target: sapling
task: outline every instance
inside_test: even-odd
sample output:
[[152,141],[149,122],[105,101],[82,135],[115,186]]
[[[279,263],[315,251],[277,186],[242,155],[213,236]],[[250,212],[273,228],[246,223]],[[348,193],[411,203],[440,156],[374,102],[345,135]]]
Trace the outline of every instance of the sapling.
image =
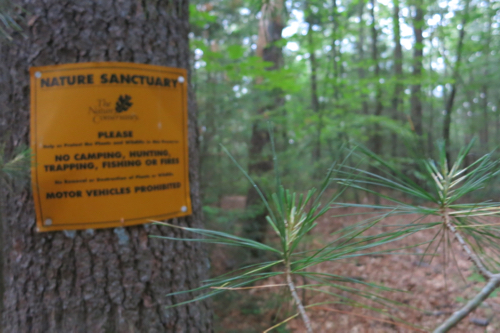
[[[342,162],[333,164],[327,173],[319,190],[311,189],[306,195],[294,193],[284,188],[281,183],[278,170],[278,162],[274,151],[276,190],[268,200],[262,191],[247,173],[226,150],[228,154],[259,194],[268,212],[267,220],[278,240],[278,244],[266,244],[227,233],[217,231],[184,227],[161,222],[156,223],[202,235],[202,238],[181,238],[158,236],[154,237],[180,241],[193,241],[242,247],[267,252],[275,259],[256,263],[206,281],[204,285],[195,289],[176,292],[168,295],[173,296],[185,293],[202,293],[189,300],[172,305],[177,306],[216,295],[225,291],[252,288],[264,288],[287,287],[298,310],[298,314],[293,315],[267,330],[273,329],[295,317],[300,316],[308,333],[314,331],[307,309],[324,308],[326,304],[340,303],[380,311],[377,307],[366,305],[370,302],[375,302],[378,306],[387,307],[401,304],[382,297],[373,292],[364,290],[364,287],[376,288],[381,291],[392,291],[391,288],[374,284],[340,274],[312,271],[311,267],[330,261],[346,259],[373,254],[388,254],[393,250],[373,251],[374,248],[400,239],[412,233],[404,229],[392,232],[387,232],[369,236],[364,235],[364,232],[376,225],[384,216],[370,220],[358,225],[352,225],[337,233],[337,238],[317,249],[301,250],[306,246],[299,246],[306,242],[306,237],[316,225],[317,219],[326,213],[350,183],[350,179],[344,179],[344,184],[328,199],[323,199],[334,180],[333,173],[342,168],[348,154]],[[317,293],[322,293],[340,300],[304,305],[296,290],[301,288]],[[260,281],[266,280],[281,275],[286,283],[280,284],[270,284],[254,287],[248,287]],[[293,276],[304,277],[308,282],[298,286],[294,282]],[[365,304],[355,300],[355,296],[366,298]],[[330,291],[332,288],[341,292]],[[354,287],[347,284],[355,284]],[[344,293],[352,295],[348,297]]]
[[[421,218],[427,216],[435,216],[439,221],[424,225],[438,229],[436,236],[432,239],[428,247],[436,240],[439,233],[455,239],[479,273],[486,279],[487,283],[480,292],[463,307],[455,312],[433,332],[447,332],[476,308],[500,286],[500,225],[481,220],[486,216],[500,216],[500,202],[463,203],[470,193],[483,189],[495,177],[500,173],[498,160],[493,159],[492,154],[486,154],[467,166],[462,166],[474,142],[473,140],[469,145],[461,149],[454,163],[450,167],[443,141],[438,144],[439,160],[421,159],[416,161],[425,182],[417,183],[389,162],[366,149],[360,148],[364,155],[374,162],[380,172],[376,174],[360,169],[344,166],[344,171],[339,172],[348,175],[349,179],[336,178],[339,182],[358,189],[362,189],[380,196],[396,205],[383,206],[347,204],[351,206],[388,210],[392,214],[417,214]],[[426,203],[418,206],[408,203],[389,195],[385,195],[372,188],[385,188],[400,195],[405,195]],[[412,222],[407,225],[417,227],[422,226],[422,222]],[[353,171],[359,175],[355,180],[351,180]]]

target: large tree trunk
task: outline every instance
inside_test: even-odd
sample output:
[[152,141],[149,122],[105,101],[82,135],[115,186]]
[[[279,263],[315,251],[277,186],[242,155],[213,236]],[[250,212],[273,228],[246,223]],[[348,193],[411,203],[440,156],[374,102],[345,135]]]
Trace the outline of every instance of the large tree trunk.
[[[3,229],[4,295],[3,332],[187,332],[208,332],[212,331],[210,310],[204,302],[166,310],[166,305],[181,301],[186,298],[165,298],[166,293],[196,287],[205,278],[208,265],[205,251],[197,243],[177,242],[147,238],[151,234],[177,236],[177,232],[151,225],[113,229],[41,233],[36,232],[34,206],[30,188],[26,187],[20,194],[8,193],[2,188],[0,200],[4,205]],[[13,43],[0,45],[0,133],[10,132],[7,141],[7,153],[20,144],[29,144],[29,66],[97,61],[123,61],[189,68],[188,28],[188,2],[181,0],[170,1],[100,0],[62,1],[56,0],[15,0],[19,5],[26,9],[27,21],[26,36],[14,35]],[[194,214],[186,218],[174,219],[172,223],[195,227],[201,227],[201,207],[198,182],[198,155],[194,96],[191,91],[189,97],[189,145],[191,196]]]

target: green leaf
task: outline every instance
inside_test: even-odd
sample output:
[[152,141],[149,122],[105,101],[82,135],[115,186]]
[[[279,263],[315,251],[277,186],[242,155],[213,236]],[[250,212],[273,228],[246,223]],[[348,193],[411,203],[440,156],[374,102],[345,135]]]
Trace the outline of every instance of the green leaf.
[[205,25],[211,23],[216,22],[217,18],[215,15],[211,15],[211,14],[205,11],[199,10],[195,4],[190,4],[189,6],[190,24],[201,28],[205,27]]
[[246,48],[240,45],[230,45],[229,47],[228,45],[227,51],[230,59],[234,60],[242,58],[246,50]]

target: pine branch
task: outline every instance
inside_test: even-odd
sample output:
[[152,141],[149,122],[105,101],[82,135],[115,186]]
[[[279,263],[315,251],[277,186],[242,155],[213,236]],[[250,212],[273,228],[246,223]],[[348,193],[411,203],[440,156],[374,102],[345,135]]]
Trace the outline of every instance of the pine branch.
[[20,147],[20,152],[15,155],[14,157],[7,161],[3,153],[3,147],[0,147],[0,185],[2,182],[6,184],[8,180],[15,180],[22,181],[28,178],[29,174],[30,166],[31,154],[29,149],[25,149],[24,147]]
[[488,281],[493,275],[484,265],[480,259],[470,248],[461,235],[456,229],[451,222],[449,212],[446,208],[442,213],[444,218],[446,227],[453,233],[455,238],[460,244],[470,259],[479,271],[482,276]]
[[18,22],[24,20],[19,13],[24,10],[18,5],[13,3],[9,0],[0,0],[0,43],[4,38],[12,42],[12,38],[11,33],[14,31],[22,32],[22,28]]
[[486,268],[478,256],[472,251],[463,238],[453,225],[450,219],[448,210],[446,209],[442,211],[446,227],[453,233],[455,237],[469,257],[469,258],[483,276],[488,282],[484,288],[471,300],[463,307],[459,310],[455,312],[442,324],[434,330],[434,333],[442,333],[447,332],[456,325],[470,313],[474,310],[484,301],[489,297],[492,292],[500,286],[500,274],[493,274]]
[[454,313],[441,325],[435,329],[433,333],[442,333],[447,332],[457,324],[489,297],[492,292],[500,286],[500,274],[496,274],[491,276],[488,282],[484,288],[471,300],[462,308]]
[[298,308],[299,312],[306,327],[308,333],[313,333],[312,327],[310,321],[310,320],[300,299],[296,291],[296,289],[291,277],[291,272],[290,265],[291,264],[287,263],[286,268],[286,278],[289,289],[296,304]]

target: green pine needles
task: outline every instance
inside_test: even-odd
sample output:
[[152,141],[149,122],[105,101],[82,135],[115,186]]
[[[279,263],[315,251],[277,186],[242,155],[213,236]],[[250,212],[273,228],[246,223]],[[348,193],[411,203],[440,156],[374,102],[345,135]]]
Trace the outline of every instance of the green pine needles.
[[[388,254],[396,249],[376,252],[375,248],[411,234],[406,230],[379,234],[372,236],[367,236],[363,233],[378,223],[382,218],[371,219],[362,224],[349,226],[338,233],[336,239],[317,249],[306,250],[306,237],[315,226],[317,219],[326,213],[347,187],[348,183],[344,186],[339,187],[329,199],[323,198],[334,181],[333,173],[343,168],[344,163],[335,164],[329,169],[319,190],[311,189],[306,195],[294,193],[284,188],[281,184],[277,168],[278,161],[275,152],[276,192],[271,195],[271,202],[246,172],[226,150],[230,158],[237,164],[241,171],[256,189],[263,201],[268,211],[267,221],[279,240],[276,244],[265,244],[223,232],[177,226],[161,222],[157,223],[201,235],[201,238],[181,238],[158,236],[150,236],[159,238],[243,247],[268,253],[270,258],[276,258],[247,266],[227,274],[210,279],[197,289],[176,292],[168,295],[172,297],[187,293],[199,293],[195,298],[173,304],[176,306],[204,299],[226,291],[251,288],[284,287],[288,289],[297,308],[298,313],[282,321],[268,330],[274,329],[300,314],[308,333],[314,331],[306,310],[325,305],[340,303],[353,306],[367,308],[389,315],[382,309],[404,305],[379,296],[377,291],[393,291],[392,289],[339,274],[320,272],[315,272],[311,267],[330,261],[356,258],[360,256],[378,254]],[[297,293],[297,289],[304,289],[313,293],[322,293],[331,297],[333,301],[305,305]],[[249,287],[260,281],[268,280],[281,275],[283,283],[278,285],[266,285],[255,287]],[[308,282],[298,286],[293,282],[297,276]],[[353,296],[346,297],[345,292]],[[393,321],[402,321],[396,317]]]
[[[418,214],[419,220],[409,222],[407,226],[418,229],[437,228],[435,236],[430,241],[425,252],[426,254],[437,241],[436,250],[442,242],[445,248],[445,259],[455,255],[450,244],[454,238],[458,242],[478,272],[488,281],[485,287],[461,309],[455,312],[433,332],[447,332],[476,308],[500,286],[500,225],[491,223],[484,217],[491,216],[500,216],[500,202],[467,203],[467,195],[486,187],[490,181],[500,173],[498,160],[493,159],[492,154],[486,154],[468,165],[464,166],[464,162],[474,142],[474,139],[469,145],[461,149],[451,167],[446,157],[446,150],[443,142],[438,143],[438,161],[423,159],[417,161],[422,179],[418,182],[407,176],[388,162],[364,148],[360,148],[363,155],[373,162],[379,172],[374,174],[358,168],[344,168],[342,175],[352,177],[352,173],[357,174],[357,180],[350,181],[350,186],[376,194],[395,204],[387,206],[353,205],[385,210],[393,214]],[[372,188],[384,188],[396,193],[424,202],[424,205],[412,205],[390,196],[379,193]],[[423,223],[418,221],[427,216],[434,216],[437,222]],[[338,178],[339,183],[347,183],[346,179]]]
[[23,20],[20,14],[24,10],[19,6],[14,4],[9,0],[0,0],[0,43],[4,39],[11,41],[13,40],[11,33],[15,31],[22,34],[22,28],[18,22]]
[[[328,295],[332,298],[331,304],[340,303],[367,308],[389,315],[383,309],[406,306],[380,296],[376,291],[394,291],[389,288],[338,274],[313,271],[311,267],[330,261],[349,259],[371,254],[388,255],[404,249],[376,250],[382,245],[388,244],[421,230],[437,229],[435,236],[429,240],[424,255],[435,256],[430,250],[435,246],[435,252],[441,243],[454,257],[451,244],[454,238],[466,253],[476,269],[487,281],[486,286],[461,309],[455,312],[433,332],[447,332],[480,304],[500,286],[500,226],[482,219],[487,216],[500,216],[500,204],[492,202],[466,203],[467,195],[483,188],[499,173],[498,162],[488,153],[469,165],[463,166],[466,157],[472,146],[473,142],[460,151],[454,164],[449,167],[443,143],[438,144],[440,160],[421,159],[417,161],[421,179],[417,180],[403,173],[396,167],[367,149],[362,147],[350,152],[342,162],[332,164],[319,190],[311,189],[305,196],[285,189],[280,182],[276,154],[273,150],[276,173],[276,191],[270,197],[270,202],[246,172],[226,150],[229,155],[259,194],[268,211],[267,221],[280,242],[266,244],[222,232],[176,226],[166,223],[156,222],[203,236],[195,239],[164,237],[160,238],[237,246],[268,252],[270,257],[276,259],[247,266],[230,273],[209,280],[197,289],[173,293],[168,296],[174,296],[185,293],[199,293],[195,298],[173,305],[179,305],[213,296],[224,291],[251,288],[255,283],[282,275],[283,284],[258,286],[263,287],[287,287],[299,312],[268,329],[273,329],[297,316],[301,317],[308,333],[314,331],[306,310],[325,304],[304,304],[297,292],[298,288]],[[306,237],[316,225],[317,219],[335,207],[360,207],[382,211],[380,215],[344,229],[337,233],[334,240],[317,249],[308,249]],[[380,196],[392,204],[380,205],[344,204],[335,202],[348,187],[366,191]],[[419,219],[413,219],[391,231],[365,234],[386,216],[418,214]],[[367,160],[374,166],[368,171],[344,162],[348,159],[361,156],[361,164]],[[333,184],[337,189],[329,199],[322,199]],[[421,203],[413,204],[401,199],[403,195]],[[434,216],[435,222],[421,222],[425,216]],[[295,285],[295,277],[303,277],[303,285]],[[383,188],[396,195],[383,194]],[[346,291],[353,297],[345,297]],[[358,301],[364,298],[367,302]]]
[[5,156],[4,151],[4,147],[0,145],[0,186],[9,186],[11,191],[14,189],[10,186],[18,182],[22,182],[26,181],[29,177],[30,164],[31,160],[31,154],[30,150],[23,146],[19,147],[14,151],[12,158],[8,159]]

